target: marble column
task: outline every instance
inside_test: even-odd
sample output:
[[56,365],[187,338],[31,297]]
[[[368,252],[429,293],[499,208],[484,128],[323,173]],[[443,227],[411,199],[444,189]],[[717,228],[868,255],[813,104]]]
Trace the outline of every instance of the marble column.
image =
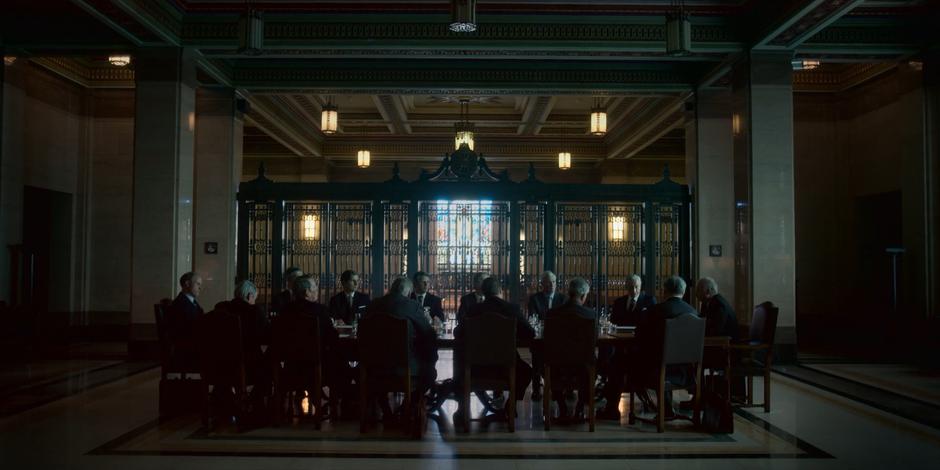
[[163,298],[176,296],[180,275],[193,269],[192,252],[194,143],[196,71],[192,51],[179,48],[140,49],[135,58],[136,94],[133,190],[131,329],[131,341],[155,339],[153,304]]
[[753,305],[770,300],[779,308],[777,343],[795,345],[795,223],[792,70],[791,52],[752,52],[734,68],[732,82],[732,119],[735,214],[735,289],[735,305],[740,321],[749,322]]
[[[243,124],[242,115],[236,110],[236,96],[233,89],[203,88],[197,92],[196,108],[195,161],[194,267],[203,275],[203,289],[201,300],[204,305],[210,307],[217,302],[231,298],[235,279],[236,209],[236,195],[241,173]],[[218,248],[214,253],[207,248],[208,243]]]
[[694,262],[692,283],[703,276],[715,279],[723,296],[731,301],[735,298],[734,267],[734,203],[732,148],[731,92],[727,90],[700,90],[696,93],[694,118],[687,121],[686,130],[686,154],[687,178],[694,198],[693,231]]

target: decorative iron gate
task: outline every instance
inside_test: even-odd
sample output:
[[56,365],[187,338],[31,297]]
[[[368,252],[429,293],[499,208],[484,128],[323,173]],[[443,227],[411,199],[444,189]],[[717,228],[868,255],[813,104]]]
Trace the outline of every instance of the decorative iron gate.
[[[591,284],[590,306],[611,305],[616,297],[624,295],[627,276],[634,273],[642,277],[645,290],[660,297],[663,279],[676,273],[688,278],[690,258],[690,198],[686,187],[670,181],[667,173],[661,182],[651,185],[546,184],[537,180],[532,170],[527,181],[511,182],[505,173],[495,175],[475,153],[473,162],[454,167],[450,155],[435,174],[423,173],[417,181],[405,182],[394,171],[392,179],[384,183],[273,183],[260,173],[258,178],[239,187],[238,277],[253,280],[260,289],[259,301],[267,304],[273,291],[280,289],[283,269],[294,265],[319,278],[322,299],[337,291],[339,274],[349,268],[361,273],[361,290],[375,296],[382,295],[396,276],[424,270],[433,276],[433,290],[444,299],[446,311],[456,310],[460,295],[472,289],[472,274],[484,271],[499,277],[509,300],[524,304],[529,294],[538,290],[538,275],[547,268],[557,272],[560,290],[573,276],[585,277]],[[345,202],[353,193],[359,201]]]

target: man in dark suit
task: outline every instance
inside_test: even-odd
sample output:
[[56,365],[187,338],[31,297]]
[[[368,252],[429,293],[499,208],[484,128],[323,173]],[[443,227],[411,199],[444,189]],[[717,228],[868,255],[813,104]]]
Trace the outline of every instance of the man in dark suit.
[[565,304],[568,300],[565,294],[556,291],[556,275],[551,271],[544,271],[540,276],[540,292],[533,294],[529,297],[527,310],[530,317],[534,316],[540,320],[544,320],[546,313],[551,309]]
[[196,346],[194,342],[194,325],[197,318],[205,313],[196,300],[201,291],[202,278],[196,272],[186,272],[179,280],[181,291],[171,304],[170,308],[166,313],[166,319],[167,337],[173,346],[173,355],[171,361],[190,370],[197,370],[197,359]]
[[299,268],[295,267],[290,267],[285,271],[284,276],[285,284],[286,288],[275,296],[272,300],[271,309],[274,312],[279,312],[287,306],[293,299],[293,284],[296,279],[304,275],[303,271]]
[[258,292],[256,286],[250,281],[244,280],[236,286],[234,299],[223,304],[222,308],[239,317],[241,328],[247,383],[256,385],[256,390],[270,385],[269,378],[269,366],[266,361],[264,351],[260,348],[264,344],[269,344],[270,332],[270,326],[267,315],[256,305],[256,301]]
[[610,319],[611,323],[620,326],[637,326],[645,311],[656,304],[656,299],[651,295],[642,292],[642,281],[639,275],[633,274],[627,278],[626,289],[627,294],[615,300]]
[[457,314],[457,319],[458,323],[470,310],[474,305],[484,302],[485,297],[481,289],[483,280],[489,276],[484,273],[475,273],[472,279],[472,282],[474,287],[474,291],[466,294],[461,297]]
[[411,347],[418,364],[417,374],[421,381],[421,389],[423,394],[436,380],[436,363],[438,359],[438,350],[436,342],[436,333],[425,317],[422,308],[407,297],[413,289],[413,282],[404,276],[393,281],[388,294],[372,302],[368,308],[364,319],[379,315],[387,315],[395,318],[408,320],[412,326],[410,330],[414,336],[410,340]]
[[410,296],[411,299],[415,300],[422,309],[422,315],[425,307],[429,309],[431,318],[438,318],[442,323],[445,319],[441,298],[429,292],[430,284],[430,276],[422,271],[418,271],[414,276],[414,291]]
[[[598,414],[603,419],[619,419],[618,405],[623,388],[621,380],[625,372],[629,377],[645,378],[658,373],[661,361],[663,345],[663,330],[666,320],[685,315],[698,315],[694,308],[682,300],[686,289],[686,282],[680,276],[671,276],[664,283],[664,289],[667,299],[647,310],[636,330],[636,349],[627,357],[618,357],[612,366],[613,372],[608,385],[607,407]],[[691,378],[686,376],[684,368],[668,368],[667,373],[667,380],[678,385],[686,382]],[[671,397],[667,395],[666,411],[671,414]],[[641,401],[648,402],[645,393],[640,393]]]
[[[590,291],[590,286],[584,278],[576,277],[569,282],[567,302],[557,306],[546,312],[546,325],[550,324],[549,320],[557,318],[576,317],[593,320],[596,327],[597,317],[595,311],[584,306]],[[561,389],[553,387],[553,392],[559,407],[559,418],[566,418],[568,414],[565,396]],[[582,412],[587,391],[586,387],[580,389],[576,408],[578,415]],[[561,371],[563,376],[572,374]]]
[[737,319],[734,310],[724,297],[719,293],[716,281],[708,277],[703,277],[696,283],[696,295],[701,301],[701,317],[706,318],[706,336],[730,336],[732,341],[737,339],[739,335]]
[[[465,338],[464,323],[467,319],[489,313],[495,313],[503,317],[515,319],[516,325],[516,341],[531,341],[535,335],[534,330],[523,315],[518,305],[507,302],[501,298],[501,287],[497,278],[488,276],[481,284],[480,290],[485,299],[482,303],[475,304],[465,316],[459,320],[454,332],[456,342],[455,353],[455,371],[462,371],[461,352]],[[522,360],[517,353],[516,358],[516,397],[521,400],[530,381],[532,372],[531,366]]]
[[331,298],[329,304],[329,311],[332,318],[342,320],[345,324],[350,325],[364,314],[370,302],[370,296],[357,291],[360,281],[358,273],[351,270],[346,270],[341,275],[341,279],[342,291]]

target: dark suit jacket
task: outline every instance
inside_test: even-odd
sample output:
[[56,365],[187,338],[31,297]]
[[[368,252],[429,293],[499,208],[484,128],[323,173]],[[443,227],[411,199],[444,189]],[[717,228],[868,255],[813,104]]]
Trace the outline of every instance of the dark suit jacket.
[[338,342],[338,333],[332,324],[332,320],[325,306],[318,302],[312,302],[305,300],[295,300],[286,306],[281,313],[280,311],[277,317],[296,315],[311,316],[317,319],[319,324],[322,347],[325,348],[324,355],[331,349],[335,348]]
[[204,313],[203,309],[198,304],[191,301],[181,292],[173,301],[168,312],[166,312],[166,322],[168,338],[172,341],[191,341],[194,334],[194,325],[196,318]]
[[[427,292],[424,297],[424,303],[419,307],[429,307],[432,318],[437,317],[443,322],[445,319],[442,303],[442,299],[439,297]],[[413,292],[409,298],[416,300],[418,296]]]
[[285,290],[280,292],[272,299],[271,308],[272,312],[281,312],[289,304],[293,301],[293,293],[289,290]]
[[615,300],[610,319],[611,323],[620,326],[637,326],[645,315],[645,311],[647,311],[656,304],[656,300],[653,296],[641,292],[637,300],[636,304],[631,312],[626,311],[630,297],[626,296],[619,297]]
[[738,325],[734,310],[724,297],[720,294],[717,294],[702,303],[702,307],[701,316],[706,319],[706,336],[730,336],[732,340],[738,339]]
[[244,352],[253,354],[260,351],[260,345],[269,343],[270,331],[270,324],[267,316],[259,306],[250,304],[240,299],[234,299],[225,303],[225,307],[229,312],[238,316],[240,320]]
[[576,315],[585,318],[591,319],[597,321],[597,316],[595,311],[582,305],[579,305],[573,301],[570,301],[553,308],[547,312],[546,318],[553,318],[560,315]]
[[[544,319],[547,312],[550,310],[548,306],[548,297],[542,292],[537,292],[529,297],[527,309],[529,316],[535,315],[538,319]],[[564,294],[556,291],[552,303],[552,309],[566,304],[568,299]]]
[[658,370],[661,363],[663,344],[663,331],[665,324],[665,320],[674,318],[684,315],[698,315],[693,307],[679,298],[671,297],[662,302],[651,307],[641,322],[637,327],[636,334],[638,349],[637,356],[642,359],[645,366],[654,367]]
[[354,292],[354,298],[352,307],[350,309],[346,294],[341,291],[332,297],[329,302],[329,313],[332,318],[341,319],[347,324],[352,324],[356,312],[364,314],[370,302],[370,297],[366,294],[359,292]]
[[436,334],[431,325],[424,316],[422,308],[415,302],[401,295],[395,294],[388,294],[372,302],[368,307],[365,318],[378,315],[386,315],[396,318],[408,320],[411,325],[411,331],[414,335],[412,339],[412,349],[417,359],[424,366],[434,368],[438,358],[438,350],[436,342]]
[[518,305],[507,302],[497,297],[487,297],[483,303],[475,304],[463,318],[458,320],[458,324],[454,332],[455,339],[460,340],[463,336],[462,321],[466,319],[481,315],[487,312],[493,312],[505,317],[516,319],[516,334],[517,340],[530,340],[534,338],[535,334],[534,330],[523,315]]
[[461,297],[457,314],[457,319],[458,323],[470,310],[473,306],[477,304],[477,297],[476,292],[471,292],[466,294]]

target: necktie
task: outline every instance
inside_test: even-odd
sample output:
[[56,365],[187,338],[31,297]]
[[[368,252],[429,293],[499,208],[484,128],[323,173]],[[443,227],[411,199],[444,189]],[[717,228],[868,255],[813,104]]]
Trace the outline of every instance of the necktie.
[[351,308],[353,306],[354,294],[350,294],[349,296],[348,294],[348,306]]
[[547,305],[550,310],[552,307],[553,298],[553,294],[548,294],[547,297]]
[[633,312],[634,309],[636,304],[635,305],[635,300],[631,297],[628,302],[627,309],[628,312]]
[[423,306],[424,304],[424,294],[420,295],[419,295],[417,299],[419,304],[419,305]]

